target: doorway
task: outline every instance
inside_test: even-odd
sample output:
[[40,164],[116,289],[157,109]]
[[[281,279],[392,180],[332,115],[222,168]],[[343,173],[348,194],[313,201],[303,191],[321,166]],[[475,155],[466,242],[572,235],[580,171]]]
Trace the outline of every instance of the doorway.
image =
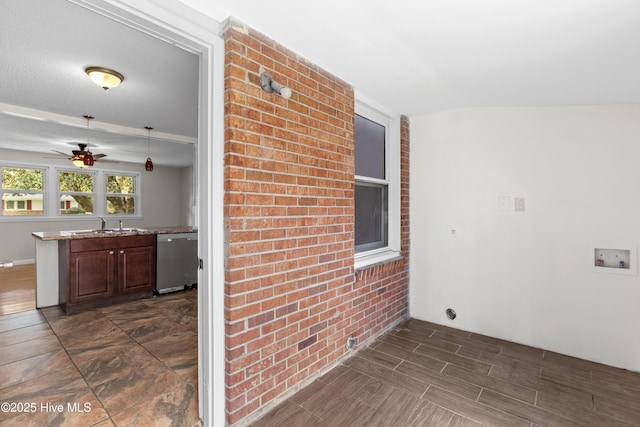
[[224,285],[223,214],[222,206],[223,194],[223,126],[224,44],[219,35],[221,25],[212,19],[208,19],[179,2],[163,2],[162,6],[148,0],[125,1],[121,0],[71,0],[75,3],[143,32],[147,33],[196,53],[200,57],[199,74],[199,90],[197,162],[194,166],[196,182],[197,205],[195,223],[198,228],[198,255],[200,259],[200,268],[198,276],[198,376],[199,414],[205,426],[223,426],[225,422],[224,343]]

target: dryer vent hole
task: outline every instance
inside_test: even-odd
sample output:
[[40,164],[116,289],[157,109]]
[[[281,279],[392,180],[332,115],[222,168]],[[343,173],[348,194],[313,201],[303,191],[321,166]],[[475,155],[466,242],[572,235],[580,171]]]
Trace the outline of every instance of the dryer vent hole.
[[456,317],[456,313],[453,309],[449,308],[446,310],[446,314],[447,316],[450,320],[454,320]]

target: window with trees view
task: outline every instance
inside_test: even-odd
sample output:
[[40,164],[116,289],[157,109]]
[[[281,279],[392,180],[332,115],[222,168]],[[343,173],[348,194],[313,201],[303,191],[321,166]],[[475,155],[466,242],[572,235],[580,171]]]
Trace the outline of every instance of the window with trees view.
[[7,216],[26,215],[37,216],[41,216],[45,215],[44,208],[44,199],[45,177],[44,169],[11,167],[2,167],[2,207],[1,216]]
[[135,214],[136,198],[136,177],[132,175],[112,175],[106,174],[106,208],[107,214]]
[[93,214],[95,197],[94,188],[95,174],[91,172],[58,171],[59,185],[60,215],[76,215]]
[[117,173],[97,169],[89,170],[80,170],[32,166],[1,162],[0,167],[2,173],[0,190],[2,202],[2,208],[0,212],[0,220],[9,221],[27,219],[31,217],[73,217],[83,215],[112,216],[139,216],[140,197],[139,192],[140,173]]

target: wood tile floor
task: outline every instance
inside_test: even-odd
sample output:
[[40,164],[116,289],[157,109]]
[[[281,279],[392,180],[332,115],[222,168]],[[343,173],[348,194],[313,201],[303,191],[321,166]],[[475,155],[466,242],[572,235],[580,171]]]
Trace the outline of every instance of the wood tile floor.
[[314,382],[253,423],[253,427],[318,426],[387,426],[391,427],[422,426],[474,427],[481,426],[535,427],[540,426],[640,426],[640,374],[525,346],[417,320],[411,319]]
[[197,291],[185,291],[92,310],[68,316],[56,307],[0,316],[0,402],[4,403],[0,415],[0,425],[7,426],[199,426],[197,391]]

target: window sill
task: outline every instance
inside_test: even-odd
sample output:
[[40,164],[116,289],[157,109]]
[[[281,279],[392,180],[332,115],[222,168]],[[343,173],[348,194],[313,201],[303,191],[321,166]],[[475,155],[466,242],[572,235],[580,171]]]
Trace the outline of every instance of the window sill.
[[385,250],[377,251],[374,253],[368,253],[356,255],[354,262],[354,269],[356,272],[363,269],[371,267],[375,265],[381,264],[397,260],[402,258],[402,255],[400,251],[393,250],[389,249],[383,249]]

